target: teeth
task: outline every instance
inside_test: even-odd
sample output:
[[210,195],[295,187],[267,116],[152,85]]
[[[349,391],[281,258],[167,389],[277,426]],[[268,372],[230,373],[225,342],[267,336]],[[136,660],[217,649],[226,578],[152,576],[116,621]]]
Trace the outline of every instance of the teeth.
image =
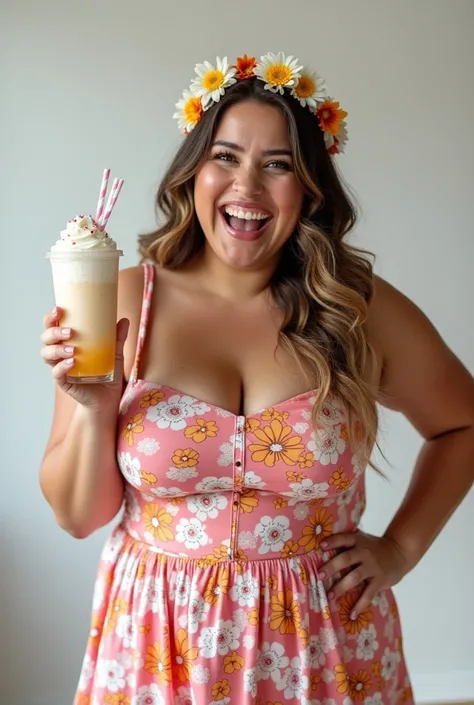
[[266,219],[270,216],[264,213],[244,211],[243,209],[239,209],[231,206],[226,206],[225,211],[229,216],[236,217],[240,219],[249,220],[261,220]]

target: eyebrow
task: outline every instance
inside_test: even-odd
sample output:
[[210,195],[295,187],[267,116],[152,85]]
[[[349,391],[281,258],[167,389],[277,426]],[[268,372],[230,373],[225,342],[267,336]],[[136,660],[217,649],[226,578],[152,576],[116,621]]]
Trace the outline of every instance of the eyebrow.
[[[243,147],[235,143],[222,140],[217,140],[219,141],[214,142],[213,146],[221,146],[229,148],[239,152],[243,152],[245,151]],[[266,150],[261,153],[265,156],[272,156],[276,155],[281,156],[287,156],[292,157],[292,153],[291,150],[285,149],[269,149],[271,150]]]

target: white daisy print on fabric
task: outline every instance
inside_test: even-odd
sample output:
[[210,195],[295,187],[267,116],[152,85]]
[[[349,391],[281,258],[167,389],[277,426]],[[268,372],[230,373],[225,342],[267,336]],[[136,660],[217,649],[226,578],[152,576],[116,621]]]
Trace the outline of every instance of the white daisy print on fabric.
[[340,435],[340,431],[339,427],[327,427],[312,433],[312,439],[307,443],[308,450],[314,453],[315,459],[319,461],[322,465],[336,464],[341,454],[345,451],[346,445],[345,441]]
[[187,427],[187,419],[202,415],[211,410],[208,405],[189,396],[176,394],[169,397],[167,401],[162,401],[154,406],[149,407],[146,414],[146,418],[155,424],[159,429],[170,429],[176,431],[180,431]]
[[292,537],[292,532],[289,528],[289,521],[288,517],[280,516],[273,518],[269,516],[262,517],[255,530],[255,535],[261,539],[261,544],[258,550],[259,554],[265,554],[271,551],[281,551],[286,541]]
[[206,533],[204,525],[196,518],[187,519],[182,517],[176,528],[176,540],[181,543],[183,543],[187,549],[196,550],[205,545],[210,541]]
[[151,456],[157,453],[160,449],[160,444],[158,440],[153,438],[145,438],[140,440],[137,444],[137,450],[147,456]]
[[208,519],[214,519],[218,517],[220,511],[224,510],[228,504],[228,499],[222,494],[214,494],[195,495],[187,499],[187,506],[190,512],[197,515],[196,516],[199,520],[204,521]]
[[126,480],[131,484],[138,487],[141,487],[141,479],[140,475],[141,469],[141,462],[136,458],[132,457],[129,452],[120,452],[118,455],[118,464],[121,471]]

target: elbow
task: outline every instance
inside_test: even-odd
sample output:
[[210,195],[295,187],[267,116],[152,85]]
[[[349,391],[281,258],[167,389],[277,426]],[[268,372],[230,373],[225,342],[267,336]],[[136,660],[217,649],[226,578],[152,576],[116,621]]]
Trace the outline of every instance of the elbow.
[[56,521],[58,525],[61,529],[67,533],[72,537],[76,539],[85,539],[94,533],[95,528],[87,527],[84,525],[78,524],[74,524],[69,521],[65,521],[60,518],[56,516]]

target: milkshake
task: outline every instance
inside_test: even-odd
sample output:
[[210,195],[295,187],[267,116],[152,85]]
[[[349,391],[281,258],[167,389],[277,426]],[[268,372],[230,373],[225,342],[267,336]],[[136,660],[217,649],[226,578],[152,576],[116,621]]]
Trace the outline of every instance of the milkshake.
[[66,229],[60,233],[60,238],[52,247],[48,256],[51,262],[56,305],[62,310],[61,327],[72,328],[71,344],[75,347],[74,364],[66,377],[70,383],[92,383],[113,381],[115,360],[119,258],[122,254],[114,241],[91,216],[79,215],[67,223]]

